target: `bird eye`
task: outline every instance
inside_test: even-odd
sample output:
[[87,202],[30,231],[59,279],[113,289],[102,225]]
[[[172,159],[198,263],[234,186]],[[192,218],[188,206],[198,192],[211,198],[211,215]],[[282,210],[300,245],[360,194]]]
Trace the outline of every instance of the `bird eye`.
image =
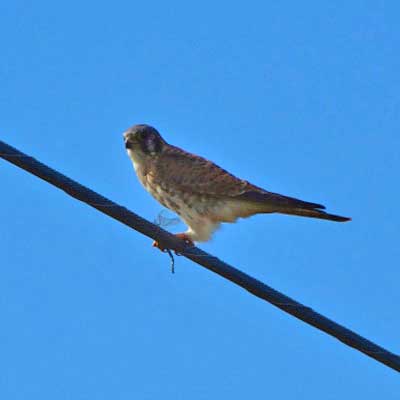
[[158,153],[161,149],[162,146],[158,136],[150,132],[147,132],[142,138],[141,140],[143,152],[150,154]]
[[156,142],[154,135],[150,134],[146,134],[143,136],[143,140],[145,144],[145,146],[148,150],[150,152],[155,152]]

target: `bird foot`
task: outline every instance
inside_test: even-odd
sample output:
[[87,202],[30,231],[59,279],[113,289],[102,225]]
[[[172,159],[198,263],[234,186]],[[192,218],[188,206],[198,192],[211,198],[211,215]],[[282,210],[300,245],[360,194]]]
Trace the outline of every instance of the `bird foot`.
[[[185,241],[185,243],[189,246],[194,246],[194,243],[189,237],[186,233],[177,233],[179,234],[175,234],[175,236]],[[168,249],[159,244],[156,240],[152,244],[152,246],[157,248],[161,251],[165,253]],[[177,254],[176,250],[175,253]]]

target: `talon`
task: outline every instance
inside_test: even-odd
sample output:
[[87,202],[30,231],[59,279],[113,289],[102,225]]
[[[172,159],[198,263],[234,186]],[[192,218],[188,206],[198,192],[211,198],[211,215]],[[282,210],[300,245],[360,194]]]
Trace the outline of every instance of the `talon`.
[[178,233],[180,234],[175,234],[175,236],[185,241],[186,244],[192,246],[190,247],[194,246],[194,242],[188,237],[186,233]]
[[[180,234],[175,234],[175,236],[185,241],[185,243],[189,246],[194,246],[194,242],[184,233],[178,233]],[[164,252],[168,251],[168,249],[159,244],[157,241],[153,241],[152,246],[159,249],[160,251]],[[176,251],[175,253],[177,254]]]
[[162,252],[166,252],[167,250],[167,249],[160,245],[157,241],[153,241],[152,246],[159,249]]
[[[182,233],[178,233],[180,234],[175,234],[175,236],[183,240],[188,246],[192,247],[194,246],[194,242],[186,235],[188,234]],[[175,250],[175,254],[178,256],[182,255],[176,251]]]

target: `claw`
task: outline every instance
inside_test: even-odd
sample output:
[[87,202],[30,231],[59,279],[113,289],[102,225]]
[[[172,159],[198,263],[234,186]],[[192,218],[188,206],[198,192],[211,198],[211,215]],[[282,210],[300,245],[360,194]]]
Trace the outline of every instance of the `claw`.
[[185,241],[186,244],[192,247],[194,246],[194,243],[186,233],[177,233],[179,234],[175,234],[175,236]]
[[160,251],[165,252],[167,251],[167,249],[161,246],[157,241],[153,241],[152,246],[159,249]]
[[[194,246],[194,242],[188,237],[186,233],[178,233],[180,234],[175,234],[175,236],[185,241],[185,243],[189,246]],[[157,248],[161,251],[164,252],[168,251],[168,249],[159,244],[157,241],[153,241],[152,246]],[[177,254],[176,251],[175,253]]]

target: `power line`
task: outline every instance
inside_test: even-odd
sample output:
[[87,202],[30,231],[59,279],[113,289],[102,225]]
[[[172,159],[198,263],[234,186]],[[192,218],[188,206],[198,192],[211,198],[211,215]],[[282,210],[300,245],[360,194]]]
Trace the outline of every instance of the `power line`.
[[299,319],[336,338],[345,344],[357,350],[399,372],[400,372],[400,356],[393,353],[381,347],[352,331],[279,292],[258,280],[231,266],[217,258],[195,247],[189,247],[184,242],[160,227],[142,218],[121,205],[117,204],[75,181],[5,143],[0,140],[0,157],[42,179],[64,191],[71,196],[91,206],[137,231],[155,240],[164,247],[175,251],[198,264],[240,286],[256,296],[268,302]]

